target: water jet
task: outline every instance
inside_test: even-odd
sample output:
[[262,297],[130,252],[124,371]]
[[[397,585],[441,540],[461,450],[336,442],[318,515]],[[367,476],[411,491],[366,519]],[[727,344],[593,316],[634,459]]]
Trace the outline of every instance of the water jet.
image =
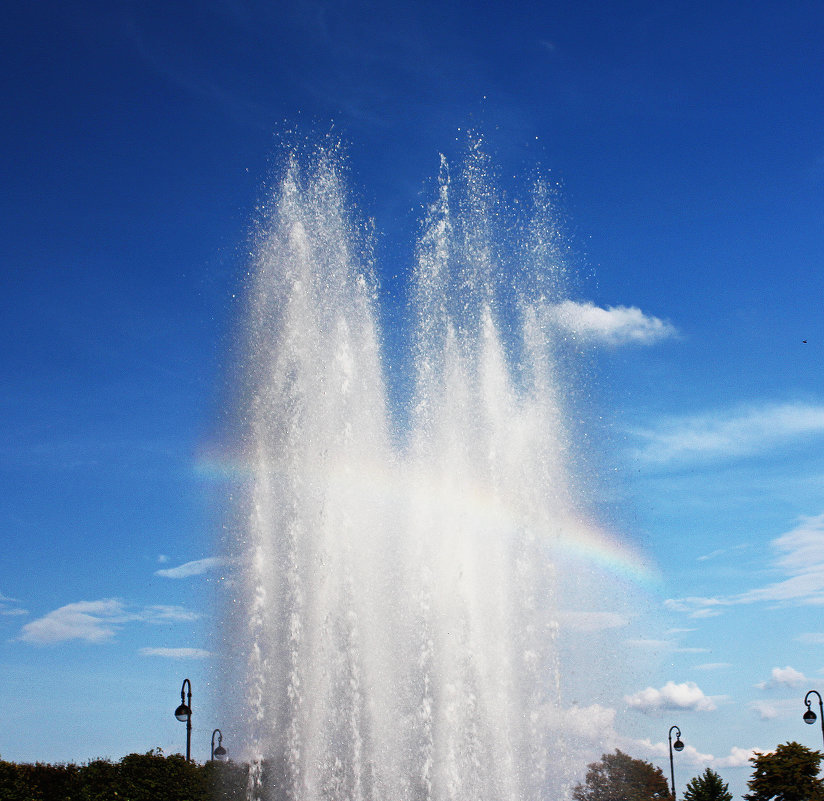
[[[567,284],[546,183],[535,182],[529,219],[519,219],[496,193],[488,159],[476,141],[453,178],[442,159],[436,190],[423,220],[411,272],[412,400],[404,415],[392,415],[386,381],[377,284],[334,149],[320,147],[312,158],[290,157],[260,225],[250,274],[238,422],[245,477],[233,500],[236,515],[225,548],[234,570],[226,584],[229,610],[224,654],[233,682],[230,694],[251,764],[250,799],[306,801],[495,800],[562,798],[590,754],[577,746],[585,717],[606,730],[612,722],[593,688],[610,672],[590,653],[576,662],[565,655],[564,632],[590,615],[615,613],[619,605],[586,552],[623,560],[622,548],[587,518],[573,467],[577,446],[568,412],[571,402],[559,356],[565,345],[546,311],[563,297]],[[591,647],[600,635],[595,625],[585,634]]]

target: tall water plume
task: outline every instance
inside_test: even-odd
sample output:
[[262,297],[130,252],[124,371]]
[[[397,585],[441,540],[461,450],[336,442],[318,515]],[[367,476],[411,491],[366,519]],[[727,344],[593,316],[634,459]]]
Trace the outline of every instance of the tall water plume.
[[570,468],[570,441],[547,309],[563,289],[546,186],[537,183],[528,221],[514,220],[493,187],[487,159],[476,142],[453,180],[444,161],[415,253],[412,295],[414,392],[406,414],[391,414],[385,380],[377,294],[367,237],[355,223],[334,149],[319,151],[312,160],[290,159],[261,227],[251,276],[241,419],[248,478],[236,501],[238,528],[226,542],[234,566],[226,653],[253,765],[249,798],[344,801],[497,801],[561,796],[580,761],[570,756],[562,719],[556,544],[582,528]]

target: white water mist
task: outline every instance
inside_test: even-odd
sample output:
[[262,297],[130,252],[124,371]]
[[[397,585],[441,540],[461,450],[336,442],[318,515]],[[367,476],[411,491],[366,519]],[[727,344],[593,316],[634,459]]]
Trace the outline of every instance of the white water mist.
[[239,530],[227,539],[228,559],[237,567],[228,588],[231,608],[225,655],[252,768],[249,796],[270,801],[512,801],[561,796],[580,761],[570,756],[561,721],[561,661],[557,641],[554,541],[577,514],[564,402],[544,304],[563,290],[545,186],[537,185],[530,219],[507,231],[509,258],[502,257],[501,222],[510,214],[494,191],[485,155],[476,145],[452,180],[445,161],[416,246],[412,293],[414,391],[403,434],[392,431],[375,286],[363,237],[354,224],[337,157],[323,150],[309,162],[289,161],[260,230],[250,285],[240,420],[248,478],[236,501]]

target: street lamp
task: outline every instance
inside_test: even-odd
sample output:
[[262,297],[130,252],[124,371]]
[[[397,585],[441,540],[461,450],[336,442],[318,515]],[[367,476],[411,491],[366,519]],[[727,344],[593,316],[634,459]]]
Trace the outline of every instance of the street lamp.
[[[190,762],[192,724],[191,723],[192,710],[191,703],[191,682],[187,677],[183,682],[181,690],[181,703],[176,709],[174,714],[177,720],[186,723],[187,736],[186,747],[186,761]],[[188,698],[184,701],[184,694],[186,690],[188,684]]]
[[[222,732],[217,728],[212,732],[211,743],[211,760],[222,759],[226,756],[227,750],[222,745]],[[218,746],[215,748],[215,734],[218,734]]]
[[[680,729],[674,724],[670,729],[668,734],[670,763],[671,767],[671,777],[672,799],[675,801],[676,797],[674,775],[674,770],[673,749],[679,752],[684,749],[684,743],[680,740],[681,734]],[[676,741],[672,743],[672,737],[673,729],[676,733]]]
[[822,737],[824,740],[824,706],[822,706],[822,697],[818,691],[814,690],[807,691],[804,701],[808,710],[803,715],[803,719],[806,723],[811,725],[815,723],[817,716],[811,707],[812,703],[810,699],[811,694],[817,695],[818,699],[822,732]]

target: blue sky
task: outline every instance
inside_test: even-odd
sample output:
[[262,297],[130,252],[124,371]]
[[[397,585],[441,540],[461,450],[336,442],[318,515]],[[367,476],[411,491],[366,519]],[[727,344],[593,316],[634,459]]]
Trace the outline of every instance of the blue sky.
[[[5,557],[0,562],[0,756],[15,760],[71,760],[182,746],[183,728],[172,716],[183,677],[191,677],[195,696],[195,757],[206,758],[214,717],[210,625],[222,486],[212,460],[231,393],[231,350],[255,209],[287,131],[334,132],[346,143],[352,189],[362,214],[375,220],[384,330],[390,341],[402,313],[416,232],[443,154],[459,159],[468,127],[481,132],[506,190],[539,165],[558,181],[576,287],[571,319],[588,338],[593,403],[601,419],[597,508],[657,565],[657,582],[643,590],[643,605],[656,624],[632,645],[649,661],[614,722],[614,743],[666,766],[666,731],[678,723],[689,748],[677,759],[682,781],[709,765],[743,791],[748,751],[793,739],[819,747],[817,728],[802,725],[803,694],[824,685],[824,388],[821,381],[824,212],[823,10],[817,3],[649,2],[502,3],[232,2],[80,2],[7,3],[2,13],[2,210],[0,318],[0,520]],[[401,353],[390,347],[387,362],[403,366]]]

